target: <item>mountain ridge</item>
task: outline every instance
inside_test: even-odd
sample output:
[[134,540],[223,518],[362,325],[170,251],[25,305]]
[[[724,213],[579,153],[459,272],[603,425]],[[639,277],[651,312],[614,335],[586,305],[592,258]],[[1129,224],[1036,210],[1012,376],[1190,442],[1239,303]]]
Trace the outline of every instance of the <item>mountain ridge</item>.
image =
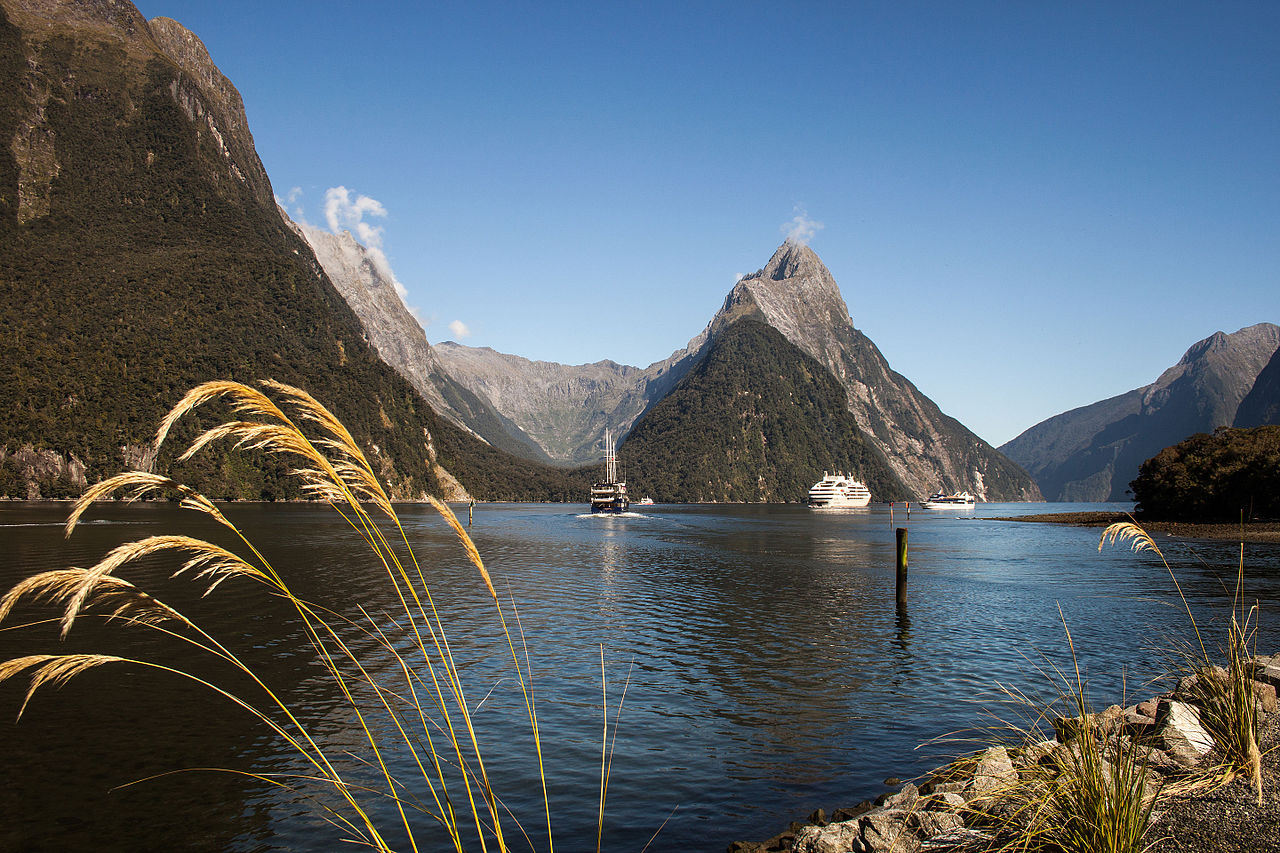
[[1177,363],[1164,370],[1153,383],[1061,414],[1036,424],[999,448],[1033,474],[1048,500],[1124,501],[1130,483],[1142,462],[1191,435],[1234,424],[1241,405],[1280,346],[1280,326],[1260,322],[1229,334],[1219,331],[1191,345]]
[[[743,318],[758,318],[824,367],[844,388],[851,414],[909,492],[921,497],[938,489],[969,490],[985,500],[1038,500],[1041,496],[1032,478],[954,419],[947,416],[908,380],[892,370],[873,342],[856,329],[833,276],[810,247],[786,240],[758,272],[740,278],[701,333],[667,359],[645,368],[610,367],[611,361],[573,368],[445,342],[435,347],[448,372],[542,442],[538,428],[566,412],[576,423],[575,451],[598,454],[604,428],[624,434],[699,364],[715,338]],[[598,386],[575,396],[568,387],[592,371],[607,373],[599,382],[610,387],[607,395]],[[517,400],[506,392],[519,387],[527,396]]]

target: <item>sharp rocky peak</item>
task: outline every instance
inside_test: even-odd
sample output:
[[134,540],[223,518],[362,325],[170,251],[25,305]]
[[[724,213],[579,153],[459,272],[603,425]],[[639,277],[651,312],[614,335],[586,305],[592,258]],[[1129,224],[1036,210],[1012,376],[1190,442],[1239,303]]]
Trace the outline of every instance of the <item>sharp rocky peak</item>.
[[779,247],[764,268],[748,278],[766,278],[777,281],[800,277],[815,276],[831,279],[830,273],[814,251],[806,245],[788,240]]

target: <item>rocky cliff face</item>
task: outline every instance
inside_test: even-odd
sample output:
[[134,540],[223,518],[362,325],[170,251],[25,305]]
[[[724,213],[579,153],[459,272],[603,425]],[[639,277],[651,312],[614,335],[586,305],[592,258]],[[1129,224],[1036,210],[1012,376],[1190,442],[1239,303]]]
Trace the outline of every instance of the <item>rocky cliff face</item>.
[[337,235],[313,226],[296,224],[281,210],[285,222],[308,242],[323,270],[361,322],[367,340],[383,360],[409,381],[437,413],[486,443],[535,461],[551,462],[550,458],[516,426],[502,417],[488,401],[477,397],[448,375],[427,340],[422,326],[409,311],[391,279],[348,231]]
[[1280,425],[1280,350],[1278,350],[1259,374],[1252,388],[1241,403],[1233,426],[1244,428],[1266,425]]
[[704,331],[670,357],[643,370],[607,362],[569,367],[445,343],[436,347],[446,370],[478,395],[484,396],[557,459],[569,462],[597,461],[604,428],[624,435],[651,406],[663,399],[704,356],[710,343],[740,319],[753,317],[776,329],[785,339],[828,369],[847,394],[849,411],[908,492],[922,497],[940,488],[971,491],[985,500],[1038,500],[1041,494],[1027,474],[942,411],[907,380],[892,370],[873,343],[854,328],[846,305],[830,272],[810,248],[785,242],[762,270],[739,281]]
[[523,434],[532,438],[553,461],[568,465],[595,464],[602,458],[603,437],[606,428],[616,435],[625,434],[653,401],[663,398],[695,360],[706,340],[705,332],[669,358],[643,369],[608,361],[572,366],[506,355],[487,348],[471,348],[449,341],[434,346],[446,372],[478,397],[486,399]]
[[849,411],[904,484],[921,498],[938,489],[968,490],[983,500],[1039,500],[1040,492],[1027,474],[955,420],[945,415],[907,379],[893,371],[872,341],[856,329],[838,287],[827,268],[809,247],[788,242],[781,245],[764,268],[738,282],[710,327],[711,333],[743,316],[757,315],[784,335],[793,344],[825,366],[846,390]]
[[[131,3],[114,0],[4,0],[3,7],[8,20],[21,31],[26,70],[17,84],[25,102],[11,146],[18,169],[19,222],[24,224],[49,213],[50,188],[64,166],[58,154],[58,132],[49,121],[49,106],[65,106],[62,93],[70,91],[73,97],[94,97],[93,85],[54,58],[62,50],[59,41],[69,38],[115,57],[121,71],[131,65],[139,75],[162,56],[181,69],[169,82],[170,95],[196,125],[196,133],[219,150],[226,164],[224,179],[248,186],[261,205],[271,204],[270,183],[256,153],[239,94],[213,63],[200,39],[176,22],[162,17],[148,23]],[[136,98],[129,98],[125,107],[135,113],[141,108]],[[160,152],[152,151],[147,165],[153,165]]]
[[1149,386],[1050,418],[1024,432],[1000,449],[1034,475],[1047,499],[1067,501],[1125,501],[1128,486],[1144,460],[1191,435],[1234,424],[1241,405],[1280,346],[1280,326],[1262,322],[1230,334],[1219,332],[1191,346],[1180,360]]

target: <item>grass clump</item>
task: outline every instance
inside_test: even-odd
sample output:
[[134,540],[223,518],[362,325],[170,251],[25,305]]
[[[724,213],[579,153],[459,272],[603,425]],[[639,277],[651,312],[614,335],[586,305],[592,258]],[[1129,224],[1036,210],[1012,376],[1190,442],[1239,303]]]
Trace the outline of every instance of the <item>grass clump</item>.
[[1187,701],[1198,708],[1201,724],[1213,739],[1222,756],[1222,764],[1210,772],[1225,783],[1243,774],[1253,782],[1258,802],[1262,802],[1262,778],[1258,702],[1254,689],[1252,661],[1256,654],[1256,603],[1247,607],[1243,589],[1244,569],[1243,544],[1239,560],[1231,614],[1225,641],[1219,651],[1222,657],[1214,660],[1178,581],[1160,549],[1147,532],[1134,522],[1120,522],[1107,527],[1100,540],[1099,549],[1106,543],[1129,544],[1135,552],[1151,552],[1159,558],[1173,581],[1195,634],[1195,645],[1185,645],[1175,650],[1175,670],[1181,677],[1179,691]]
[[1080,671],[1069,629],[1067,636],[1074,672],[1066,673],[1051,663],[1042,670],[1054,692],[1048,701],[1034,699],[1019,689],[1001,687],[1016,713],[1016,721],[1000,720],[1003,739],[1017,744],[1007,752],[1013,757],[1005,781],[969,803],[976,824],[985,826],[993,836],[989,849],[1004,851],[1054,851],[1058,853],[1141,853],[1160,787],[1160,779],[1150,771],[1148,750],[1123,733],[1117,707],[1100,713],[1092,711],[1088,686]]
[[[246,676],[256,689],[236,694],[205,677],[158,660],[89,654],[31,654],[0,663],[0,681],[26,674],[30,679],[19,717],[36,691],[101,666],[129,665],[170,672],[200,684],[256,717],[304,758],[307,769],[295,777],[258,775],[264,782],[290,789],[318,784],[332,795],[322,806],[325,818],[350,842],[389,852],[393,833],[406,836],[411,849],[439,849],[439,829],[451,849],[509,850],[515,837],[530,848],[538,846],[502,804],[483,755],[471,700],[451,651],[446,625],[389,497],[360,448],[339,419],[303,390],[271,381],[260,389],[233,382],[210,382],[193,388],[162,420],[154,442],[157,451],[180,419],[211,400],[229,401],[235,417],[200,433],[180,457],[182,462],[218,442],[287,458],[304,494],[331,505],[358,535],[394,590],[400,608],[394,616],[348,618],[302,598],[213,501],[174,479],[144,472],[125,472],[94,486],[76,503],[65,526],[68,537],[94,501],[118,495],[132,501],[147,496],[176,496],[184,507],[208,516],[232,534],[236,550],[184,535],[154,535],[117,547],[89,569],[57,569],[26,579],[0,599],[0,621],[26,603],[60,608],[60,634],[65,637],[88,615],[120,620],[190,646]],[[128,576],[141,559],[156,555],[176,556],[180,564],[173,574],[204,587],[204,596],[231,579],[253,582],[294,609],[311,649],[356,721],[362,744],[353,772],[346,751],[327,746],[242,658],[183,613],[133,583]],[[474,544],[448,506],[432,497],[429,502],[452,530],[490,597],[522,696],[541,778],[547,849],[554,849],[538,719],[523,642],[513,638],[501,600]],[[371,646],[392,662],[390,673],[375,677],[357,650]],[[390,769],[407,755],[414,770],[409,779]],[[606,785],[601,782],[600,822]]]

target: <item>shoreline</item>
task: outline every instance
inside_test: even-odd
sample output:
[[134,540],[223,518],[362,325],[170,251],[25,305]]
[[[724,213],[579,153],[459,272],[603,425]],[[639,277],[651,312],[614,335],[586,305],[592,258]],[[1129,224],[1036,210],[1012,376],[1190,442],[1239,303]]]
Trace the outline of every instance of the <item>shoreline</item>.
[[1171,537],[1229,541],[1253,544],[1265,544],[1280,543],[1280,522],[1212,523],[1144,520],[1126,512],[1086,512],[1049,513],[1012,517],[998,517],[990,520],[1059,524],[1075,526],[1103,528],[1113,523],[1131,521],[1136,523],[1150,534],[1160,534]]

